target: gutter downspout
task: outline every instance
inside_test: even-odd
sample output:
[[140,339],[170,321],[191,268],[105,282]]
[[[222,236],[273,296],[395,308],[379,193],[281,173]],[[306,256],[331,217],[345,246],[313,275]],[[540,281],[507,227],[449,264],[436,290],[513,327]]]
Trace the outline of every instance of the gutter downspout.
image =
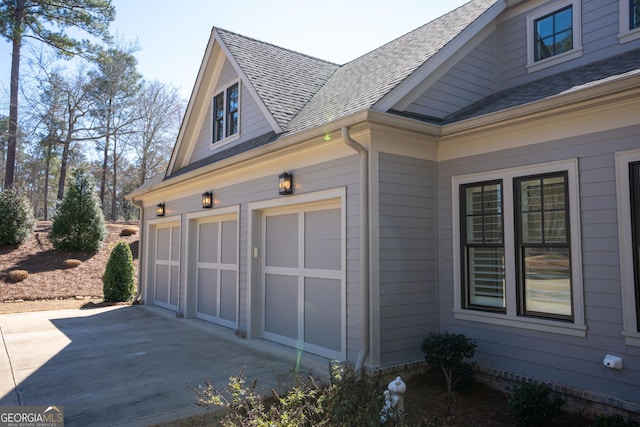
[[359,153],[360,157],[360,258],[361,284],[361,310],[362,314],[361,329],[361,349],[358,356],[355,368],[355,374],[357,379],[361,379],[365,362],[369,352],[370,340],[369,336],[370,332],[370,280],[369,269],[370,265],[369,254],[369,215],[368,152],[363,146],[351,138],[349,134],[350,128],[346,126],[341,129],[342,133],[342,137],[345,144]]
[[141,295],[142,279],[142,244],[142,237],[144,225],[144,209],[142,201],[136,201],[133,197],[130,202],[140,210],[140,230],[138,250],[138,282],[137,291],[132,303],[134,304],[139,303],[139,299]]

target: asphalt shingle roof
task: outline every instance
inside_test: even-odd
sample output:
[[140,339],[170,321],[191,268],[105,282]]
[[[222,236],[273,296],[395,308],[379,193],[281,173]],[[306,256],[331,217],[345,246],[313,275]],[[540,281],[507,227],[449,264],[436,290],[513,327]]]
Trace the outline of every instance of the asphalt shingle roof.
[[640,72],[640,49],[628,52],[543,78],[526,84],[495,93],[445,118],[444,123],[451,123],[484,115],[530,103],[597,84],[611,78],[635,72]]
[[293,132],[312,128],[342,117],[370,108],[445,46],[466,28],[493,4],[497,0],[474,0],[424,25],[341,67],[332,76],[290,123],[287,130]]
[[218,28],[214,28],[244,72],[260,97],[279,125],[284,128],[291,119],[327,81],[339,67],[339,65],[296,52]]

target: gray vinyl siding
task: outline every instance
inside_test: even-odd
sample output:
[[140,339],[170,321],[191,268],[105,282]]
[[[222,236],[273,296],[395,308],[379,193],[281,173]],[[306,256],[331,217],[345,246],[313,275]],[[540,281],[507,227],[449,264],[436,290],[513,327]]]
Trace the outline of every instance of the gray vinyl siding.
[[499,64],[498,89],[502,90],[539,79],[552,74],[566,70],[640,47],[640,40],[620,44],[618,37],[619,30],[618,15],[619,0],[582,0],[582,42],[583,52],[581,57],[530,73],[526,70],[527,60],[527,44],[526,23],[527,15],[547,6],[548,2],[544,4],[498,24],[498,38]]
[[[272,129],[259,106],[249,91],[247,86],[241,83],[240,102],[240,137],[235,141],[220,148],[222,150],[229,148],[237,144],[263,135],[269,133]],[[212,154],[218,151],[212,143],[213,107],[212,99],[217,94],[227,85],[239,77],[227,59],[221,73],[216,89],[210,96],[206,115],[197,138],[196,146],[190,159],[190,163],[195,162]]]
[[442,118],[463,108],[495,92],[496,88],[496,34],[492,33],[471,52],[467,55],[442,78],[426,91],[411,105],[406,110],[407,112],[432,117]]
[[424,358],[420,348],[422,338],[429,333],[437,330],[435,216],[435,164],[430,161],[384,153],[379,154],[379,251],[380,299],[380,362],[382,366]]
[[[438,227],[440,235],[439,289],[441,312],[441,329],[464,334],[478,341],[476,359],[480,364],[527,375],[637,402],[640,380],[640,349],[626,346],[622,334],[621,294],[616,202],[615,152],[639,148],[640,125],[626,128],[454,160],[441,163],[438,169],[439,218]],[[459,221],[452,217],[451,180],[453,176],[574,158],[578,158],[580,187],[582,267],[585,317],[587,329],[585,338],[454,319],[453,311],[453,257],[458,255],[452,253],[452,221]],[[623,358],[624,370],[613,372],[603,370],[602,360],[607,352]],[[513,250],[513,242],[506,242],[505,250]]]

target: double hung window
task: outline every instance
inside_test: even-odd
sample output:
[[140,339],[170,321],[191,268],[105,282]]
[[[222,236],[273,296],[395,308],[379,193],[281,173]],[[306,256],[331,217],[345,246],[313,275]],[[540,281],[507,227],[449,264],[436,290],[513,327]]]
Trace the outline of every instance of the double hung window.
[[619,0],[619,32],[618,37],[621,43],[628,42],[640,38],[640,0]]
[[238,135],[239,129],[239,83],[236,82],[214,96],[213,101],[213,142],[216,143],[232,136]]
[[634,276],[635,304],[636,330],[640,332],[640,161],[629,164],[630,190],[631,220],[633,256]]
[[570,160],[540,165],[462,176],[453,178],[453,189],[457,192],[453,210],[457,220],[454,224],[454,253],[459,255],[454,258],[454,311],[457,318],[579,335],[584,334],[584,315],[581,284],[577,162]]
[[626,344],[640,347],[640,150],[636,149],[628,151],[616,153],[616,174],[619,250],[621,285],[623,311],[623,334]]

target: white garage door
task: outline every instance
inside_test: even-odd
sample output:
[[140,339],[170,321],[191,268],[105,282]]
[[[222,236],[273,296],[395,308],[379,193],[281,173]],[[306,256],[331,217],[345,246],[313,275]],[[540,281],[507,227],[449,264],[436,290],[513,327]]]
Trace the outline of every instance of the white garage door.
[[266,212],[263,218],[263,246],[265,253],[263,260],[263,337],[327,357],[338,358],[342,356],[344,344],[344,313],[345,297],[343,271],[344,241],[341,208],[323,205],[312,208],[308,207]]
[[198,225],[198,233],[196,268],[196,317],[230,327],[237,327],[238,287],[238,220],[232,216],[205,220],[201,221]]
[[154,304],[159,306],[177,311],[179,304],[179,282],[180,260],[180,227],[176,224],[169,225],[157,225],[156,230],[155,265],[154,274],[155,279],[154,296]]

